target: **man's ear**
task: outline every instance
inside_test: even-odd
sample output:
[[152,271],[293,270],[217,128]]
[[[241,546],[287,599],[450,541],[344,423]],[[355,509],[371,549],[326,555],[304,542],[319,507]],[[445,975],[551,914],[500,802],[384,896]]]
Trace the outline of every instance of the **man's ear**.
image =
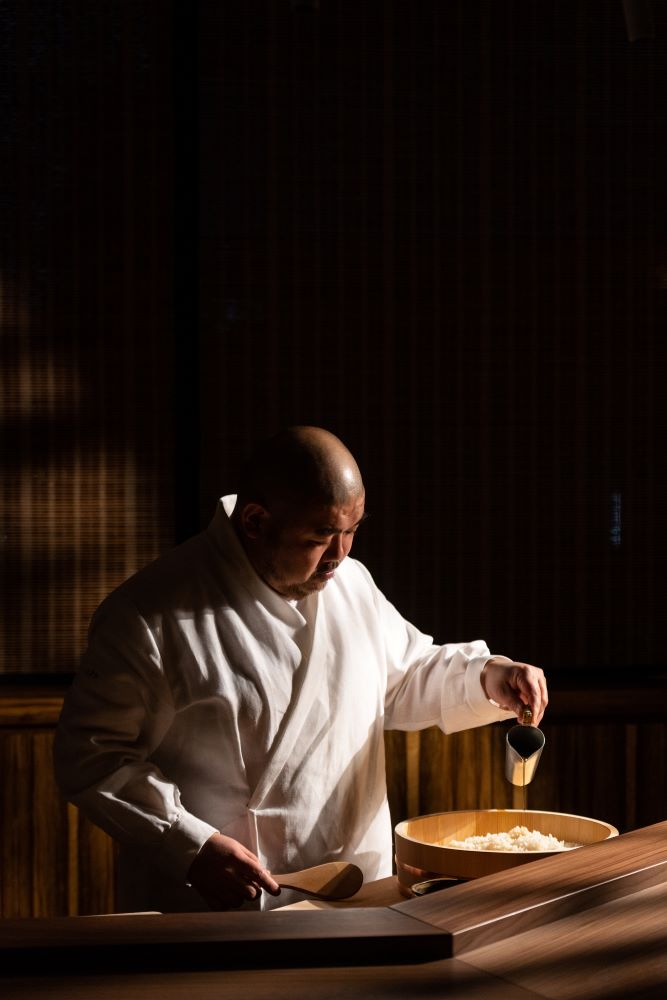
[[246,503],[240,513],[240,521],[243,532],[249,538],[254,540],[260,537],[263,533],[266,524],[270,516],[269,512],[261,505],[253,502]]

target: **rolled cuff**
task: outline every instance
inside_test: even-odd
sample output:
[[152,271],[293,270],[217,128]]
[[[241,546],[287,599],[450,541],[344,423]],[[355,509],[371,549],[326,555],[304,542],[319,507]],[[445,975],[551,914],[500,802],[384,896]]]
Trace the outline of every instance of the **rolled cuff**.
[[183,810],[178,818],[163,835],[154,859],[156,864],[173,878],[177,880],[187,881],[187,875],[191,865],[203,846],[213,834],[219,832],[216,828]]
[[514,717],[514,713],[500,708],[487,698],[481,683],[481,674],[485,665],[494,655],[486,653],[486,655],[473,657],[468,660],[463,678],[464,686],[464,704],[451,707],[443,706],[442,717],[442,728],[445,733],[452,733],[501,721],[506,721]]

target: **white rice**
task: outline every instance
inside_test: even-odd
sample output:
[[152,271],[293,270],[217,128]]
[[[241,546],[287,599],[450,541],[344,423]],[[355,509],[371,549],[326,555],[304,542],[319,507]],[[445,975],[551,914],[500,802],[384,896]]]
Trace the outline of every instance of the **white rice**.
[[441,846],[458,849],[512,852],[545,852],[569,850],[583,845],[565,842],[550,834],[544,834],[535,830],[530,830],[524,826],[517,826],[507,832],[489,833],[484,835],[470,836],[462,840],[456,840],[440,841]]

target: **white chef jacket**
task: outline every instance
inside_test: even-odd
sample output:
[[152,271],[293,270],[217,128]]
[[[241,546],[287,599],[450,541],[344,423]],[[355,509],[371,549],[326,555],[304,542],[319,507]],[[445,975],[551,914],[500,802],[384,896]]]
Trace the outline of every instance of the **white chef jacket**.
[[[392,872],[392,838],[385,777],[383,729],[415,730],[437,724],[446,733],[512,717],[487,701],[480,683],[481,670],[491,655],[484,641],[437,646],[402,617],[377,588],[365,566],[347,557],[324,589],[297,602],[288,601],[265,584],[252,567],[229,521],[236,497],[223,497],[207,530],[168,553],[126,581],[103,602],[92,619],[87,650],[66,699],[56,735],[54,757],[57,778],[63,794],[120,843],[120,904],[122,909],[201,910],[207,905],[185,882],[189,866],[206,840],[217,830],[240,841],[272,872],[285,872],[336,859],[358,863],[367,881],[384,877]],[[262,893],[258,905],[269,908],[290,901],[289,892],[277,898]]]

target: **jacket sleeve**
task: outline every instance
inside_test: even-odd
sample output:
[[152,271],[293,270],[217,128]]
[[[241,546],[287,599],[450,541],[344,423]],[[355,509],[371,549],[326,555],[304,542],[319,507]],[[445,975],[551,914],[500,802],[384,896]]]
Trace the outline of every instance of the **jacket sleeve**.
[[385,729],[416,730],[437,725],[445,734],[513,718],[513,713],[502,710],[488,700],[482,687],[480,678],[483,667],[493,655],[483,640],[435,645],[431,638],[406,621],[370,580],[375,592],[375,598],[385,649],[387,668],[387,679],[385,703]]
[[150,760],[151,753],[158,747],[174,716],[174,705],[155,637],[137,610],[118,599],[108,599],[97,612],[91,624],[88,647],[75,680],[66,695],[55,738],[54,759],[56,779],[63,794],[89,818],[117,840],[148,852],[152,861],[173,876],[185,878],[191,862],[216,829],[185,810],[178,789]]

